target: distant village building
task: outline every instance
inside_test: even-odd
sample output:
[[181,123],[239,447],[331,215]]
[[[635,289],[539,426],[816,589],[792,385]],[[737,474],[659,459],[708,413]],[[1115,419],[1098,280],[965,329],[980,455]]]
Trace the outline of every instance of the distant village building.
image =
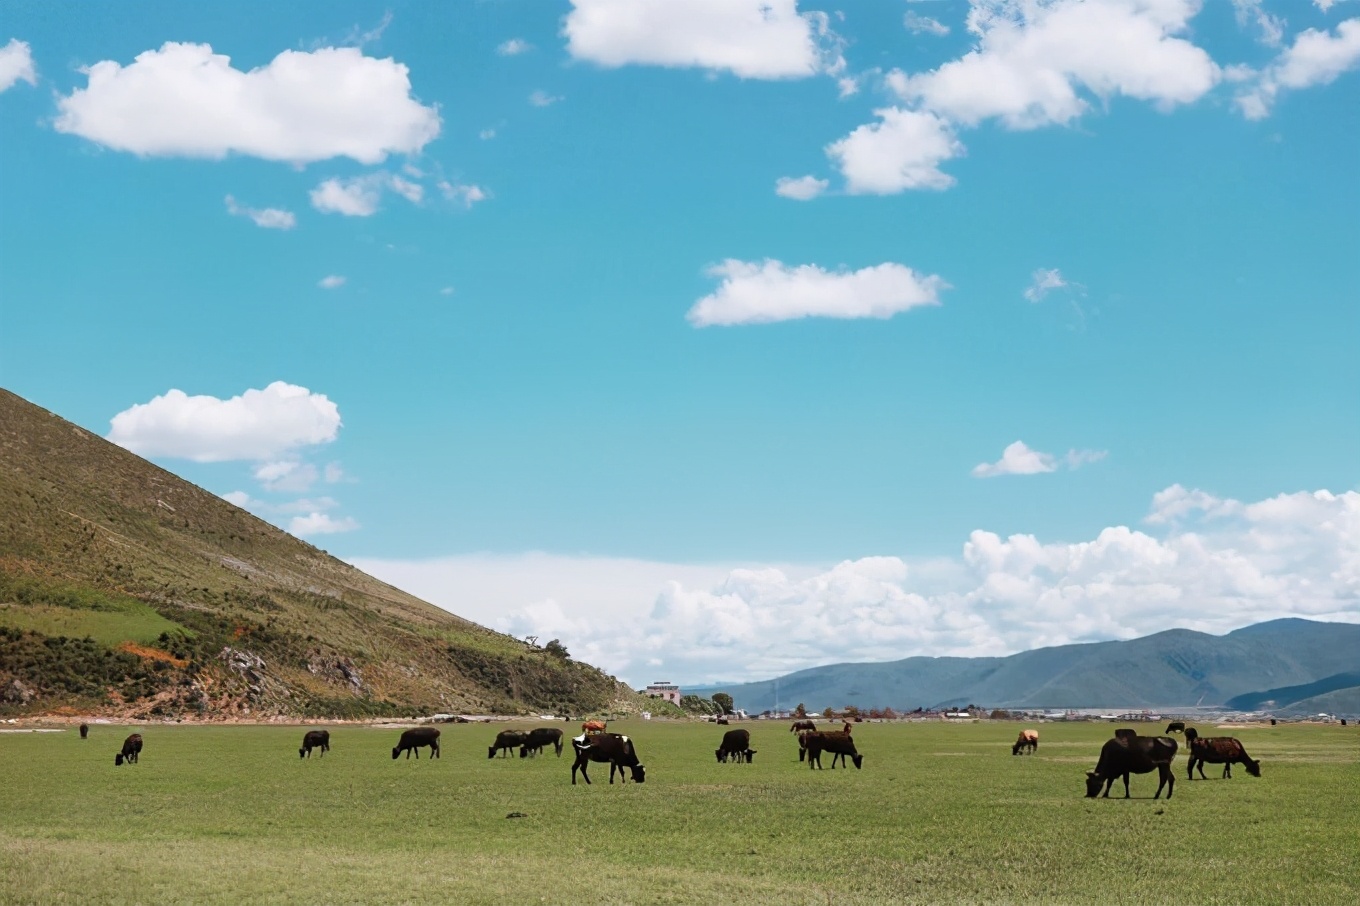
[[675,705],[679,706],[681,698],[681,692],[679,686],[666,681],[655,681],[646,687],[645,694],[668,701]]

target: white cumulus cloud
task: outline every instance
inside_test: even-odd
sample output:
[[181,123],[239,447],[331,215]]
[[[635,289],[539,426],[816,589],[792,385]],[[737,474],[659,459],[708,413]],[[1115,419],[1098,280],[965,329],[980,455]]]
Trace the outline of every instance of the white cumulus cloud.
[[949,286],[940,276],[921,274],[901,264],[889,262],[855,271],[843,270],[829,271],[817,265],[788,266],[776,260],[749,262],[730,259],[707,270],[709,275],[723,279],[716,292],[699,300],[686,315],[695,327],[772,322],[809,317],[848,318],[886,318],[915,307],[939,305],[939,293]]
[[784,177],[777,180],[776,187],[776,195],[797,200],[810,200],[822,194],[828,188],[829,180],[819,179],[810,175],[796,178]]
[[290,520],[287,529],[289,533],[299,537],[306,537],[318,535],[343,533],[357,530],[360,526],[358,522],[351,517],[335,518],[323,512],[313,512],[308,514],[294,517]]
[[36,70],[33,62],[30,45],[26,42],[12,38],[0,51],[0,92],[4,92],[21,80],[31,85],[36,85]]
[[913,656],[999,656],[1037,647],[1103,639],[1129,639],[1177,626],[1216,634],[1265,620],[1291,616],[1360,623],[1360,492],[1299,492],[1248,503],[1181,488],[1158,497],[1196,499],[1173,524],[1157,523],[1148,531],[1115,524],[1086,539],[1046,542],[1028,533],[1003,537],[980,529],[961,540],[958,555],[931,561],[873,555],[828,566],[668,564],[580,557],[471,555],[428,561],[355,560],[358,567],[453,611],[515,635],[562,639],[573,654],[640,685],[662,674],[683,683],[761,679],[814,665],[852,661],[887,661]]
[[175,388],[145,403],[132,406],[112,417],[108,440],[142,456],[166,456],[202,462],[241,460],[269,460],[299,448],[334,442],[342,424],[338,407],[323,394],[314,393],[306,388],[277,381],[260,390],[250,389],[236,397],[221,399],[206,395],[190,396]]
[[1032,449],[1020,439],[1005,448],[1000,459],[993,463],[980,463],[970,471],[974,477],[987,478],[1009,475],[1026,475],[1050,473],[1062,468],[1075,469],[1087,464],[1100,461],[1107,456],[1107,451],[1071,449],[1062,457]]
[[271,208],[257,209],[246,206],[240,205],[232,195],[227,195],[224,200],[228,211],[231,215],[246,217],[261,228],[287,230],[293,229],[296,225],[296,216],[291,212],[283,209]]
[[912,189],[945,189],[956,181],[938,168],[940,164],[963,153],[964,149],[947,121],[929,112],[892,107],[874,111],[879,121],[858,127],[845,137],[827,147],[826,152],[844,176],[848,191],[857,194],[891,194]]
[[1237,97],[1238,108],[1249,119],[1262,119],[1268,115],[1279,94],[1285,90],[1296,90],[1330,83],[1344,73],[1360,65],[1360,16],[1339,23],[1334,34],[1311,28],[1297,35],[1294,40],[1258,77],[1255,83]]
[[839,38],[830,30],[825,13],[799,13],[794,0],[572,0],[573,9],[565,19],[563,30],[571,56],[611,68],[633,64],[693,68],[729,72],[741,78],[768,79],[806,78],[823,72],[836,74],[844,67]]
[[106,59],[85,69],[88,85],[58,99],[57,131],[78,135],[107,147],[146,156],[178,156],[220,159],[232,153],[297,164],[344,156],[369,165],[383,161],[391,153],[416,153],[440,133],[440,118],[436,107],[423,105],[413,98],[407,66],[390,59],[367,58],[358,48],[323,48],[311,52],[285,51],[264,66],[247,71],[234,68],[228,56],[214,53],[210,45],[168,42],[159,49],[141,53],[127,66]]

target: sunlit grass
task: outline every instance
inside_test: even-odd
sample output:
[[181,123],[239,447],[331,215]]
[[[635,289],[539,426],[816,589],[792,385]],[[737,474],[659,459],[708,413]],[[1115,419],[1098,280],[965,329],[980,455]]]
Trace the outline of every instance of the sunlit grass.
[[722,732],[711,725],[637,722],[627,726],[647,767],[647,783],[609,786],[606,766],[594,766],[594,786],[570,785],[571,755],[487,760],[486,747],[500,725],[445,725],[441,760],[390,759],[398,730],[332,726],[332,750],[324,759],[296,757],[303,728],[145,726],[142,764],[115,769],[112,757],[129,728],[96,726],[84,743],[74,734],[0,734],[0,761],[7,766],[0,818],[0,902],[219,902],[571,902],[588,893],[592,903],[778,902],[782,904],[916,902],[1156,902],[1237,903],[1350,903],[1360,901],[1354,807],[1360,796],[1354,728],[1284,727],[1230,730],[1263,765],[1264,777],[1188,782],[1179,757],[1175,798],[1153,802],[1154,776],[1133,777],[1134,800],[1085,800],[1083,778],[1110,726],[1043,724],[1038,756],[1010,756],[1017,725],[862,724],[854,728],[865,769],[813,772],[799,762],[786,724],[751,722],[754,765],[717,764],[713,754]]

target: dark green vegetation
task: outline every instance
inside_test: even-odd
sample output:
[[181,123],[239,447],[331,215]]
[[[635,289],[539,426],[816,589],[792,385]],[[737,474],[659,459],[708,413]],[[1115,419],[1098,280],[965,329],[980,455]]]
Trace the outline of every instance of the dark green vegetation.
[[473,624],[380,582],[209,493],[7,392],[0,389],[0,716],[49,712],[118,714],[123,716],[234,715],[360,716],[463,711],[584,713],[637,707],[640,698],[591,666],[572,661],[561,644],[540,649]]
[[[891,706],[899,711],[976,703],[1002,708],[1115,708],[1220,705],[1229,699],[1267,687],[1309,683],[1356,667],[1360,641],[1360,625],[1283,619],[1246,627],[1220,637],[1178,628],[1131,641],[1089,643],[1039,649],[1001,658],[915,657],[889,663],[829,665],[797,672],[778,679],[780,705],[803,701],[811,711],[852,704],[863,708]],[[775,707],[775,680],[713,687],[732,693],[737,706],[752,714]],[[709,689],[689,689],[703,695]]]
[[1187,782],[1184,754],[1177,756],[1175,797],[1153,802],[1154,775],[1133,777],[1133,800],[1085,800],[1083,780],[1113,724],[1041,724],[1038,755],[1010,755],[1020,723],[855,725],[865,769],[812,772],[796,761],[796,745],[784,722],[747,722],[757,754],[753,765],[715,763],[721,726],[652,722],[616,726],[632,735],[648,771],[645,785],[610,786],[599,764],[591,787],[570,785],[570,755],[487,760],[486,747],[500,725],[444,725],[442,759],[390,760],[399,730],[331,726],[332,749],[324,758],[298,759],[303,727],[137,727],[146,739],[139,765],[114,768],[113,755],[132,727],[95,726],[84,743],[75,734],[0,734],[7,793],[0,814],[0,902],[309,902],[572,903],[742,903],[819,904],[1025,902],[1352,904],[1360,901],[1353,812],[1360,793],[1356,729],[1300,725],[1213,731],[1236,736],[1262,765],[1263,777]]

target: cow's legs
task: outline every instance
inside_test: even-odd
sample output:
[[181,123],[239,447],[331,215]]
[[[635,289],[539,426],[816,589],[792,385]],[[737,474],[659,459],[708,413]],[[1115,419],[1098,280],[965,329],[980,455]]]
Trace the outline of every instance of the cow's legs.
[[1123,774],[1123,781],[1125,789],[1125,797],[1126,799],[1130,798],[1130,794],[1129,785],[1130,775],[1128,771]]

